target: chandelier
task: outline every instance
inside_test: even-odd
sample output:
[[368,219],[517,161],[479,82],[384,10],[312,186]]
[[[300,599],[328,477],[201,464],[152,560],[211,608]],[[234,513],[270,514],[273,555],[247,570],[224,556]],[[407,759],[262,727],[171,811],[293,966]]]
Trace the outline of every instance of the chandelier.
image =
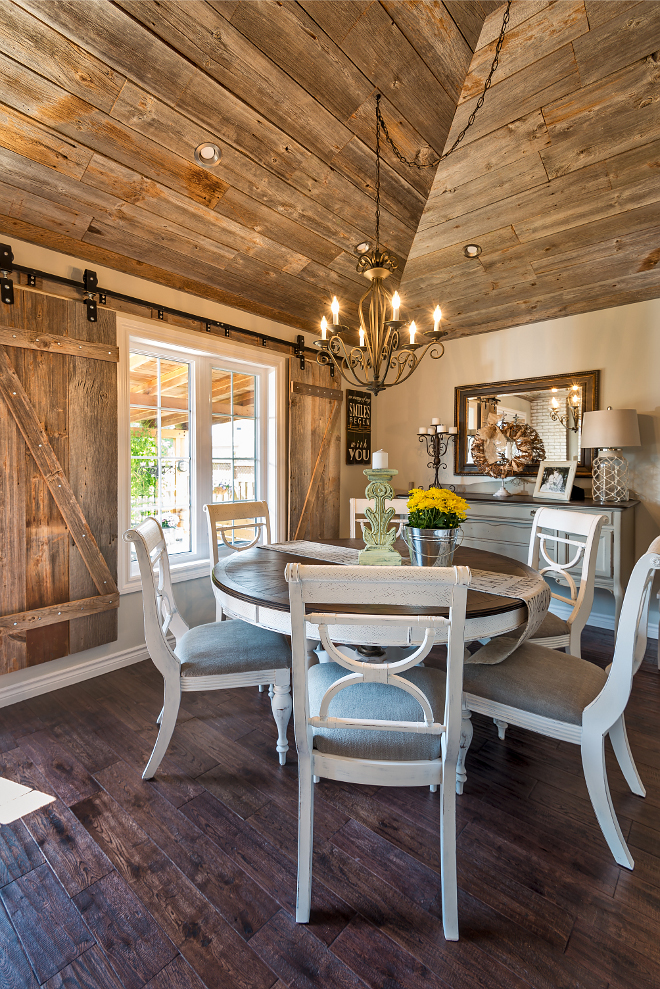
[[321,349],[316,361],[320,364],[333,366],[349,384],[364,387],[376,395],[386,388],[401,383],[409,378],[430,349],[432,359],[441,359],[445,347],[437,340],[442,313],[438,305],[433,314],[434,327],[431,334],[419,330],[414,322],[399,319],[401,302],[397,291],[392,295],[383,287],[383,283],[398,266],[397,258],[390,252],[380,248],[380,104],[381,95],[376,95],[376,187],[375,246],[373,250],[360,254],[356,270],[370,280],[370,286],[358,303],[359,330],[339,323],[339,303],[335,296],[331,307],[333,324],[329,325],[325,315],[321,322],[321,338],[313,342]]
[[338,372],[350,384],[368,389],[375,395],[389,387],[402,383],[410,377],[429,351],[432,359],[440,359],[444,353],[444,345],[438,341],[442,311],[437,305],[432,315],[433,332],[420,331],[414,323],[399,319],[401,302],[398,292],[389,295],[382,283],[398,268],[398,261],[392,253],[380,247],[380,136],[381,128],[394,154],[404,164],[418,168],[435,167],[457,148],[480,110],[497,66],[510,14],[511,0],[507,0],[502,25],[490,71],[479,99],[466,124],[449,150],[434,161],[422,163],[418,160],[408,161],[392,140],[380,110],[381,93],[376,95],[376,127],[375,248],[360,254],[356,270],[370,280],[370,286],[357,304],[359,329],[339,323],[339,302],[335,296],[332,302],[332,325],[324,316],[321,322],[321,337],[313,342],[320,349],[316,362]]

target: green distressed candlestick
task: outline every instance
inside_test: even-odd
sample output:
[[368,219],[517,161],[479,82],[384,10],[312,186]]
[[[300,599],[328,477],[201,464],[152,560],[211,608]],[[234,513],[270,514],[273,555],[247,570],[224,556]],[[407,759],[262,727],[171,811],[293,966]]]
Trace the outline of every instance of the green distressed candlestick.
[[395,507],[385,508],[385,501],[393,499],[394,491],[390,483],[392,478],[398,474],[397,470],[387,468],[375,469],[367,468],[363,472],[370,481],[365,492],[367,499],[374,499],[376,504],[375,510],[370,507],[366,508],[365,513],[370,524],[370,529],[366,522],[362,522],[362,533],[366,548],[359,553],[359,565],[402,566],[401,555],[393,548],[397,533],[397,527],[388,529],[389,523],[396,512]]

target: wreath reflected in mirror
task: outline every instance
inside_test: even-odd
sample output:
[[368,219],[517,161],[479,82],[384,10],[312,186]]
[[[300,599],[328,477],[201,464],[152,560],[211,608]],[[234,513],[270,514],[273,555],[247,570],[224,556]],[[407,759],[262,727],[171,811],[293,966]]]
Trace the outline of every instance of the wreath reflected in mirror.
[[542,439],[532,426],[515,421],[509,422],[489,423],[477,430],[471,448],[471,458],[481,473],[501,479],[503,485],[497,493],[501,498],[509,494],[504,487],[504,479],[521,473],[525,466],[545,459],[545,449]]

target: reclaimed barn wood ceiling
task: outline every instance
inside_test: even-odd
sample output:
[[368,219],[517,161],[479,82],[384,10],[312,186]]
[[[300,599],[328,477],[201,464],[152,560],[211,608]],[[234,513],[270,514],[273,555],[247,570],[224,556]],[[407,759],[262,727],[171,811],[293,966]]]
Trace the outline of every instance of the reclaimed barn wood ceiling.
[[[459,150],[439,166],[402,278],[401,293],[412,310],[427,314],[429,294],[439,295],[450,336],[460,336],[660,297],[660,3],[562,0],[552,3],[513,2],[511,24],[487,101]],[[473,108],[490,65],[501,20],[496,12],[486,20],[462,93],[447,144],[451,143]],[[467,260],[462,249],[470,242],[483,247],[479,257]]]
[[[0,29],[1,231],[159,281],[303,328],[316,328],[334,293],[352,308],[368,284],[355,270],[357,245],[374,237],[375,93],[383,92],[383,110],[396,140],[410,157],[442,153],[485,14],[498,6],[497,2],[439,3],[304,0],[300,3],[179,0],[55,2],[48,0],[4,1]],[[382,174],[381,242],[403,260],[407,257],[433,178],[432,170],[409,169],[388,152]],[[194,162],[193,151],[202,142],[213,142],[223,150],[220,162],[209,170]]]
[[[406,157],[432,161],[464,126],[488,71],[504,8],[497,2],[415,0],[240,0],[85,0],[3,0],[0,30],[0,230],[4,239],[21,238],[305,329],[314,329],[334,293],[350,312],[367,284],[355,271],[356,244],[374,239],[374,94],[383,92],[383,115]],[[478,332],[660,296],[660,182],[660,2],[513,0],[511,21],[493,85],[463,148],[436,169],[409,169],[384,148],[382,242],[401,259],[403,300],[425,324],[435,303],[441,303],[450,336]],[[219,165],[205,169],[193,160],[194,147],[208,140],[223,150]],[[461,249],[470,241],[483,247],[478,259],[465,259]]]

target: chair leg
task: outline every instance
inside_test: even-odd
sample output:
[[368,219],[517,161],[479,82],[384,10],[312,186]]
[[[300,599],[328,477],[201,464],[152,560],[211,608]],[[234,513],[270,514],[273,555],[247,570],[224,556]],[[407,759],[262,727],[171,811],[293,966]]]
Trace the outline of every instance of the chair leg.
[[592,805],[602,832],[617,864],[632,870],[634,866],[634,862],[623,837],[612,802],[606,775],[604,740],[603,736],[585,738],[583,733],[581,748],[584,775]]
[[156,724],[160,725],[161,724],[164,711],[164,708],[162,708],[156,720]]
[[142,775],[142,779],[151,779],[155,774],[165,754],[173,733],[179,709],[181,695],[180,680],[165,682],[165,688],[164,705],[161,713],[159,734],[148,762]]
[[286,761],[286,754],[289,748],[289,744],[287,738],[287,729],[292,710],[292,701],[290,689],[288,685],[282,686],[274,685],[271,701],[272,712],[278,730],[277,753],[278,751],[280,765],[284,765]]
[[455,941],[459,940],[458,921],[456,846],[456,795],[453,777],[445,779],[443,771],[443,781],[440,788],[440,847],[442,915],[445,940]]
[[298,836],[298,875],[297,884],[296,923],[309,923],[311,904],[312,857],[313,847],[313,816],[314,788],[312,782],[312,774],[311,753],[299,757],[299,813]]
[[464,784],[467,778],[465,767],[467,752],[470,746],[473,735],[473,728],[471,720],[471,713],[468,708],[463,708],[462,715],[459,753],[458,755],[456,771],[456,793],[460,795],[463,791]]
[[613,749],[622,772],[632,792],[643,797],[647,795],[633,759],[629,744],[623,714],[610,730],[609,734]]
[[501,740],[505,740],[506,731],[508,727],[508,723],[499,719],[494,718],[493,722],[496,726],[498,730],[498,738]]

